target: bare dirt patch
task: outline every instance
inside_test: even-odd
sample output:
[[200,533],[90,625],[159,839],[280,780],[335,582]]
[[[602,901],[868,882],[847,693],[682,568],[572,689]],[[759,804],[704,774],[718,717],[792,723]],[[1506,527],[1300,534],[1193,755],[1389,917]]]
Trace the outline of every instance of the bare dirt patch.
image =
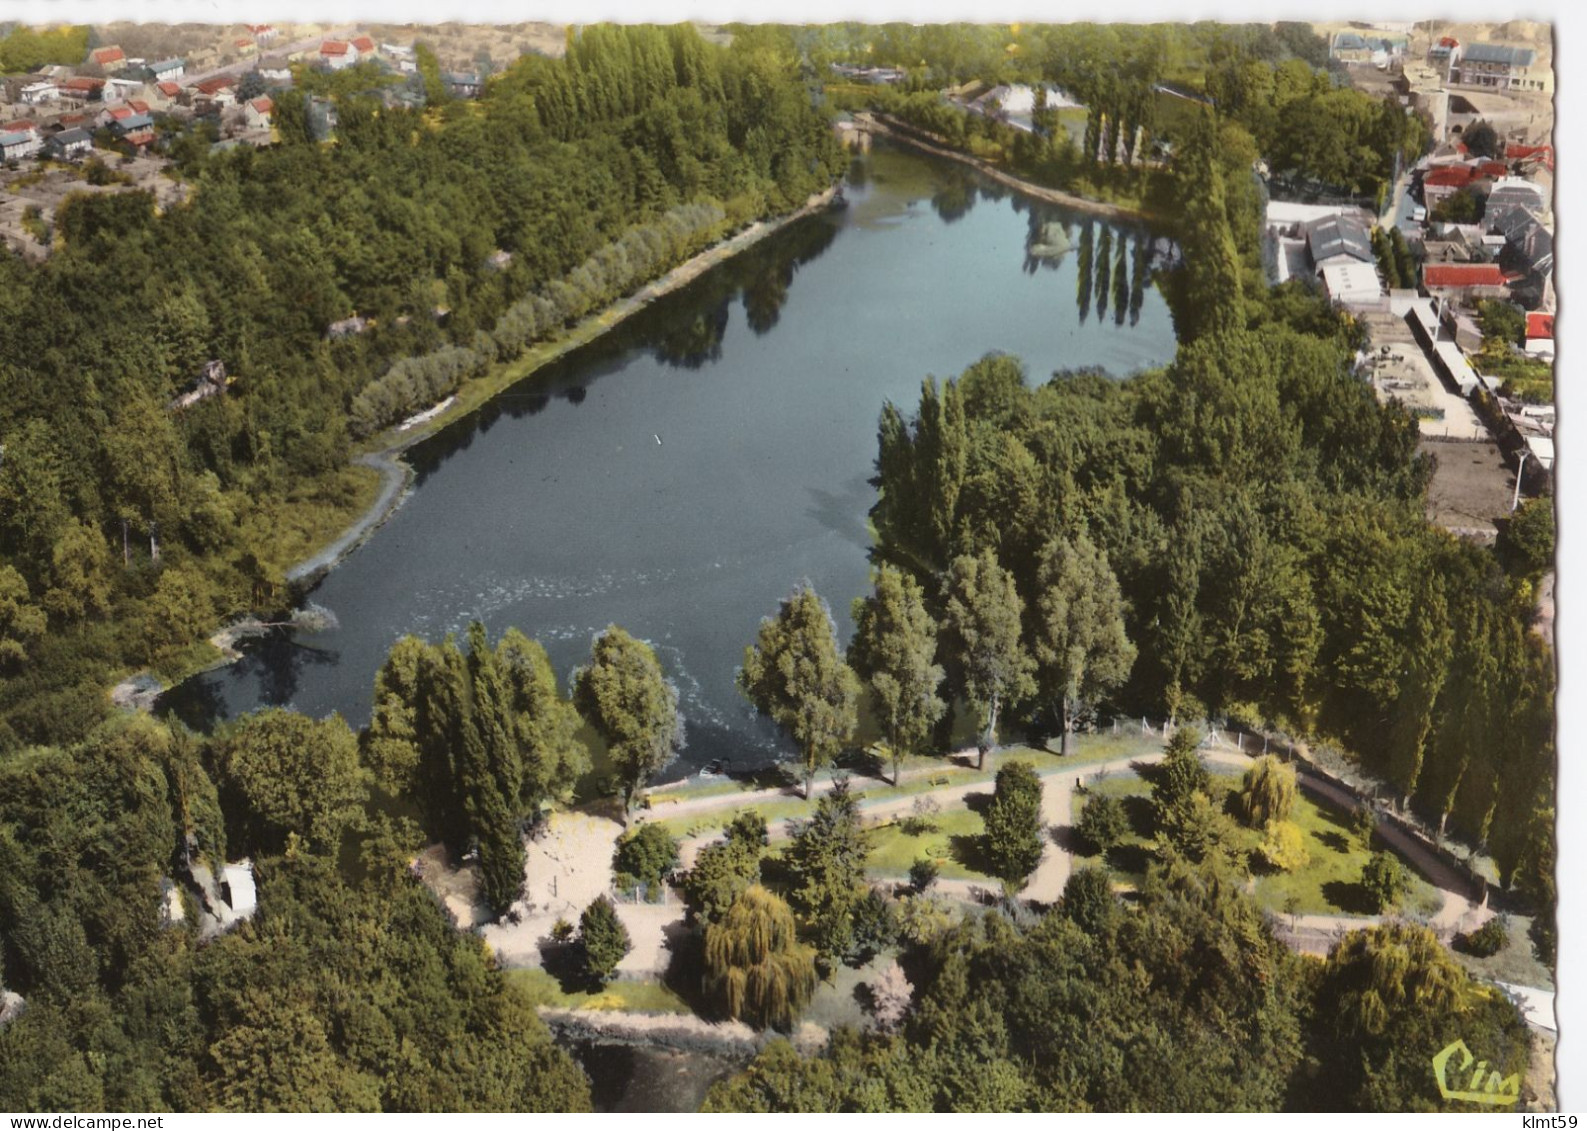
[[1513,491],[1514,474],[1506,465],[1498,444],[1491,442],[1438,442],[1423,440],[1418,451],[1430,454],[1437,461],[1429,490],[1427,512],[1429,520],[1463,536],[1493,538],[1497,532],[1495,520],[1508,515]]

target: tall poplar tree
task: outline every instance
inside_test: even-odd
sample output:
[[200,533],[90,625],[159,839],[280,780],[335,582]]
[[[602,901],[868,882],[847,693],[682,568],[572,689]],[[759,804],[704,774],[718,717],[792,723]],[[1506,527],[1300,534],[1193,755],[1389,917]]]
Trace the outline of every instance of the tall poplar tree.
[[1073,540],[1053,539],[1044,550],[1039,573],[1040,592],[1035,608],[1033,644],[1040,690],[1057,705],[1062,729],[1061,753],[1069,755],[1075,710],[1125,681],[1137,654],[1125,631],[1123,598],[1105,553],[1082,531]]
[[855,634],[849,649],[850,664],[867,685],[892,756],[894,785],[899,785],[902,756],[919,750],[947,709],[937,691],[945,676],[942,667],[934,662],[937,645],[937,628],[925,607],[923,590],[914,579],[894,568],[885,565],[876,573],[872,595],[854,602]]
[[985,713],[978,748],[978,767],[983,766],[986,754],[995,744],[1000,709],[1009,701],[1025,698],[1034,692],[1033,665],[1021,646],[1021,623],[1023,608],[1012,574],[998,564],[995,554],[988,548],[979,557],[961,556],[954,560],[945,581],[946,628],[949,648],[961,673],[966,697]]
[[856,728],[859,681],[841,656],[830,611],[806,582],[781,603],[777,616],[763,619],[756,643],[746,648],[744,663],[737,677],[740,689],[762,714],[768,715],[791,736],[801,751],[806,799],[811,796],[815,772],[832,761],[851,739]]

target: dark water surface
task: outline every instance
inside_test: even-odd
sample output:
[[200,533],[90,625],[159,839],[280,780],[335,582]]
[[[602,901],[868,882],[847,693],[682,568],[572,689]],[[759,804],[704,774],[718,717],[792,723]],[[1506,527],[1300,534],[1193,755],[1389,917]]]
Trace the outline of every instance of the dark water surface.
[[[1176,345],[1167,307],[1149,278],[1149,234],[1022,199],[953,163],[881,147],[857,166],[848,209],[801,221],[648,309],[409,452],[418,486],[387,524],[322,582],[310,599],[335,613],[338,628],[254,642],[242,662],[189,680],[161,702],[198,727],[270,704],[318,716],[339,710],[355,728],[368,722],[373,678],[392,642],[408,632],[436,640],[482,618],[493,638],[512,625],[543,642],[564,679],[587,656],[592,636],[612,622],[651,642],[681,695],[689,742],[667,779],[725,757],[738,769],[783,757],[784,742],[736,693],[733,676],[759,624],[798,580],[808,579],[831,605],[844,643],[850,634],[849,604],[867,589],[867,525],[878,413],[887,399],[913,409],[924,376],[950,377],[991,350],[1016,354],[1037,383],[1057,369],[1099,366],[1118,376],[1168,361]],[[1032,246],[1053,247],[1059,227],[1072,249],[1055,258],[1033,258]]]

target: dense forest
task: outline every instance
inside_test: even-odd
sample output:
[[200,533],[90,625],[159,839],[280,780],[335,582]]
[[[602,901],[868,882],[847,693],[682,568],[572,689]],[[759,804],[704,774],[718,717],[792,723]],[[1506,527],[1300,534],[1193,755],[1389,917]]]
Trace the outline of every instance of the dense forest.
[[[179,671],[220,617],[285,602],[282,573],[319,525],[344,519],[364,483],[346,466],[351,445],[660,273],[736,226],[790,210],[832,183],[842,157],[785,47],[775,37],[740,36],[730,49],[712,46],[689,28],[586,28],[561,60],[526,57],[492,82],[484,98],[417,111],[384,107],[374,95],[340,95],[335,145],[312,142],[304,95],[289,91],[276,101],[281,143],[266,150],[181,151],[189,202],[161,211],[146,192],[70,196],[53,219],[57,247],[42,265],[0,256],[0,732],[0,748],[82,737],[104,713],[104,687],[138,664]],[[216,359],[231,378],[227,391],[180,410],[169,407]],[[328,328],[358,315],[367,332],[332,336]]]

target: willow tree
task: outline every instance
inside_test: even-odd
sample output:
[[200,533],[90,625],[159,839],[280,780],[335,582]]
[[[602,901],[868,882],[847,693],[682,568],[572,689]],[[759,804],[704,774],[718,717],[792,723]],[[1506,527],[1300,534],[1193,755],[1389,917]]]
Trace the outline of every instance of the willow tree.
[[1281,763],[1274,755],[1266,755],[1257,759],[1245,773],[1237,803],[1240,816],[1250,828],[1262,829],[1270,822],[1287,822],[1293,812],[1297,794],[1296,772],[1294,767]]
[[678,710],[678,692],[666,679],[651,647],[613,624],[594,641],[591,662],[575,674],[575,705],[606,742],[621,782],[625,819],[650,777],[672,760],[681,743],[682,725]]
[[1068,756],[1076,710],[1122,683],[1128,676],[1137,651],[1125,633],[1123,601],[1118,583],[1105,554],[1083,531],[1072,540],[1054,539],[1043,551],[1039,573],[1040,594],[1036,602],[1033,649],[1037,663],[1037,678],[1042,691],[1056,704],[1062,728],[1061,753]]
[[813,995],[817,982],[814,949],[798,941],[794,915],[786,902],[757,883],[741,893],[721,920],[707,926],[705,937],[706,987],[731,1017],[759,1027],[791,1028],[794,1018]]
[[966,697],[984,712],[978,748],[978,768],[984,765],[985,754],[995,745],[998,716],[1005,702],[1028,697],[1035,689],[1032,663],[1021,647],[1021,622],[1023,606],[1012,574],[1000,566],[990,548],[977,557],[961,556],[953,561],[945,583],[946,609],[945,625],[950,649],[961,671]]
[[806,799],[811,796],[816,770],[832,761],[851,739],[857,724],[858,679],[841,657],[832,618],[825,604],[806,582],[781,603],[777,616],[762,620],[756,643],[746,648],[744,663],[738,675],[738,686],[760,712],[772,718],[800,746]]
[[937,645],[937,628],[925,606],[923,589],[912,577],[885,565],[876,574],[872,596],[854,602],[855,634],[849,649],[849,662],[869,688],[871,700],[893,758],[893,784],[898,786],[903,755],[919,751],[947,709],[937,690],[945,677],[942,667],[934,662]]

